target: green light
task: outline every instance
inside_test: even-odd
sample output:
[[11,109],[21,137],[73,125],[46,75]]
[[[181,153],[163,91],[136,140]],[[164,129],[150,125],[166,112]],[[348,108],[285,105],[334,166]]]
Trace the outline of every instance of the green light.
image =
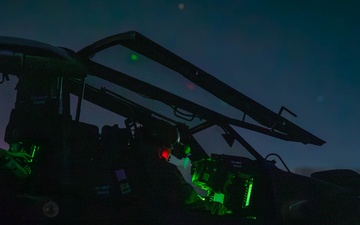
[[248,216],[245,218],[250,219],[256,220],[258,218],[255,216]]
[[197,196],[198,196],[200,200],[205,201],[206,199],[205,198],[198,194]]
[[35,154],[39,149],[39,146],[33,145],[32,147],[32,151],[31,158],[29,162],[32,162],[34,158]]
[[186,155],[190,154],[191,150],[190,146],[186,145],[184,145],[184,150]]
[[250,204],[250,199],[253,186],[253,179],[249,179],[251,180],[248,180],[248,187],[247,194],[246,198],[245,207],[248,207]]
[[190,163],[190,160],[187,156],[184,160],[184,166],[183,164],[184,168],[185,169],[186,169],[188,164]]
[[132,54],[131,57],[131,59],[135,61],[138,60],[138,56],[136,54]]
[[223,204],[224,200],[224,194],[220,193],[215,193],[212,200],[214,202],[218,202]]

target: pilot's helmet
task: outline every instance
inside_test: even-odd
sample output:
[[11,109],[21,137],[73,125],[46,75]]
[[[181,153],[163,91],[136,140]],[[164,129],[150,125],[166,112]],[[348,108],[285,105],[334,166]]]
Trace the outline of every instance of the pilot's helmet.
[[173,125],[162,120],[159,120],[159,121],[155,123],[151,123],[150,125],[146,127],[146,129],[148,133],[147,135],[156,142],[165,146],[170,147],[180,141],[180,135],[176,126]]
[[164,159],[169,160],[171,153],[171,149],[180,142],[180,135],[177,127],[160,119],[159,121],[149,123],[142,127],[142,135],[143,141],[154,146],[155,150],[159,157]]

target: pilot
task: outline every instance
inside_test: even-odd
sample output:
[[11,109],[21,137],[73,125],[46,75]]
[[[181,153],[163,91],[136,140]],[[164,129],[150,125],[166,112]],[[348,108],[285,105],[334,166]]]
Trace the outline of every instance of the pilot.
[[144,163],[149,181],[149,186],[156,199],[153,200],[160,206],[163,206],[167,208],[173,208],[186,207],[190,205],[195,204],[201,200],[193,186],[186,181],[177,167],[173,164],[169,162],[171,156],[175,145],[180,145],[180,137],[178,130],[173,126],[163,121],[161,121],[146,127],[142,127],[142,142]]

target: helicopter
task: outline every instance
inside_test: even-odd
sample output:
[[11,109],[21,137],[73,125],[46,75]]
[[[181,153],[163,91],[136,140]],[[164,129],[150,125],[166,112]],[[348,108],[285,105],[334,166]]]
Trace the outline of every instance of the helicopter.
[[[0,214],[1,224],[257,224],[269,225],[306,224],[360,224],[359,211],[360,175],[353,170],[332,170],[315,172],[309,177],[278,168],[275,161],[263,156],[239,134],[237,127],[282,140],[320,146],[326,142],[282,116],[283,111],[292,112],[283,107],[276,113],[136,31],[131,31],[104,38],[77,51],[40,42],[16,37],[0,37],[0,71],[2,75],[2,85],[12,78],[17,79],[15,105],[11,112],[4,139],[10,148],[0,150],[0,199],[2,207]],[[145,129],[154,130],[171,140],[173,156],[191,163],[191,183],[206,193],[199,198],[208,206],[170,209],[159,203],[160,192],[151,191],[150,185],[156,181],[149,174],[142,158],[144,141],[141,134]],[[230,115],[203,105],[146,80],[150,74],[156,77],[155,68],[166,77],[155,81],[160,83],[167,79],[168,73],[196,85],[219,101],[230,106],[236,114]],[[100,128],[96,125],[84,122],[80,119],[88,102],[119,116],[124,119],[122,125],[105,125]],[[148,68],[141,80],[137,75],[139,67],[132,70],[123,65],[108,66],[108,59],[117,54],[137,53],[130,56],[135,61],[139,56],[155,65]],[[212,152],[209,140],[226,146],[221,154]],[[176,133],[175,137],[165,136],[171,133]]]

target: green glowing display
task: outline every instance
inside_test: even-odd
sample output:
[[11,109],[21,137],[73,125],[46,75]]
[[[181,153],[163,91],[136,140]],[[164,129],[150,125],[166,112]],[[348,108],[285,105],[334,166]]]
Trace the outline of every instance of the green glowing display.
[[215,193],[212,200],[214,202],[218,202],[223,204],[224,200],[224,194],[220,193]]
[[32,147],[31,160],[28,162],[32,162],[34,158],[35,154],[39,149],[39,146],[33,145]]
[[251,180],[247,180],[247,185],[246,183],[247,188],[246,199],[244,207],[248,207],[250,205],[250,201],[253,185],[253,179],[249,179]]

